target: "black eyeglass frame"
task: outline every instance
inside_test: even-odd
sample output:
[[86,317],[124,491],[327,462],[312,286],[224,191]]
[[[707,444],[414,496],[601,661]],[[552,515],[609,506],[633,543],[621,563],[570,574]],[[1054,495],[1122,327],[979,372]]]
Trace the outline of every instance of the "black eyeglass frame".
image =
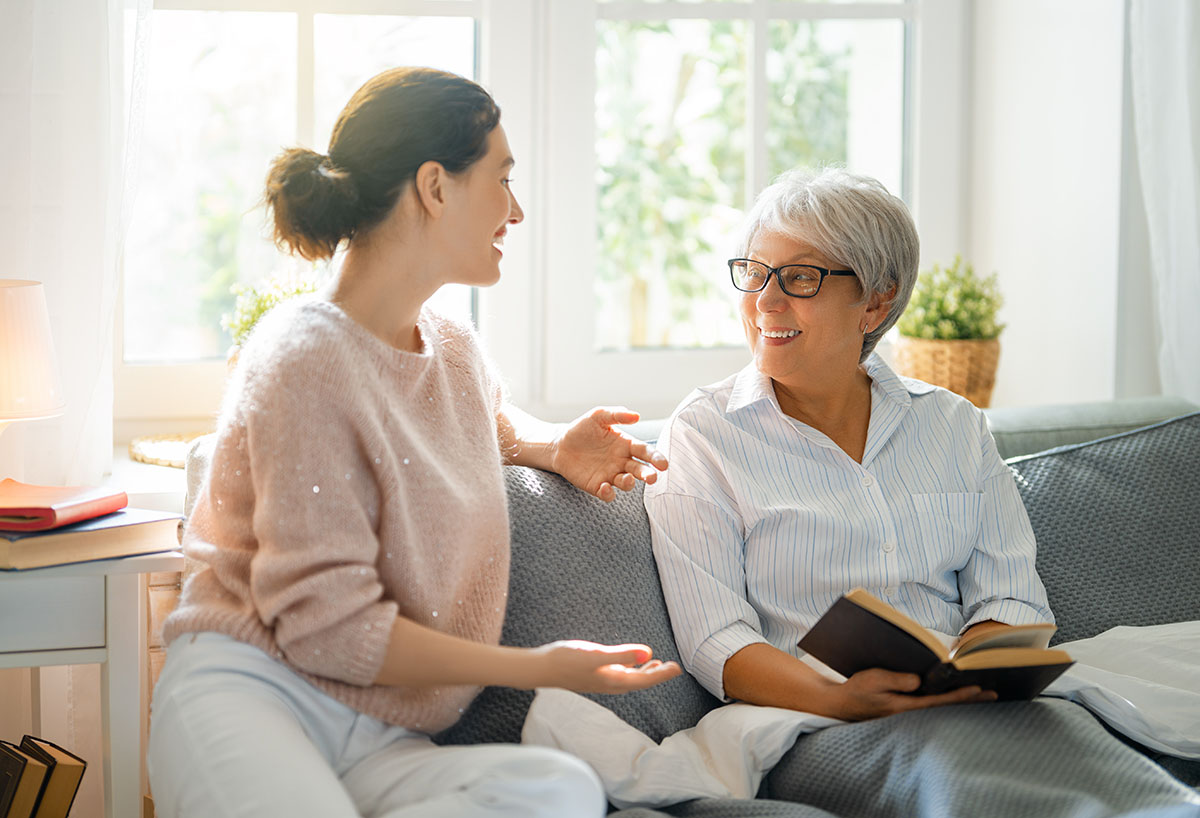
[[[740,258],[728,259],[728,264],[733,285],[739,292],[754,293],[760,292],[768,286],[772,275],[775,276],[782,292],[789,297],[800,298],[810,298],[818,295],[826,276],[857,276],[853,270],[834,270],[810,264],[790,264],[777,267],[771,267],[763,262],[752,259]],[[818,271],[820,275],[816,288],[811,294],[803,295],[790,292],[785,285],[781,272],[791,267],[800,267]],[[745,262],[762,266],[768,271],[761,286],[754,289],[746,289],[738,284],[734,266],[737,262]]]

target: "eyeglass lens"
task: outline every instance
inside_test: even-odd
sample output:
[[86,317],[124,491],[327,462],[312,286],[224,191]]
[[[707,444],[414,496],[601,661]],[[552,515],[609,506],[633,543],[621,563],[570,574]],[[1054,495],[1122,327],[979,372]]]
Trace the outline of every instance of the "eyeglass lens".
[[[799,296],[810,296],[819,289],[822,277],[818,269],[804,265],[790,265],[779,268],[779,277],[783,290],[789,294]],[[747,260],[736,260],[730,265],[735,285],[738,289],[749,292],[757,292],[765,287],[770,275],[770,268],[761,263]]]

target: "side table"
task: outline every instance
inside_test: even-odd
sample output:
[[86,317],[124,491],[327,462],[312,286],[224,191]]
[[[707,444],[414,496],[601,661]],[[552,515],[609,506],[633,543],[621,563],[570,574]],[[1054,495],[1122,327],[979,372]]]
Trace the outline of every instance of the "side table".
[[20,571],[0,571],[0,664],[0,668],[32,667],[100,663],[105,814],[109,818],[130,818],[141,815],[144,785],[142,769],[145,742],[143,701],[148,694],[144,661],[147,639],[146,574],[182,570],[185,560],[178,551]]

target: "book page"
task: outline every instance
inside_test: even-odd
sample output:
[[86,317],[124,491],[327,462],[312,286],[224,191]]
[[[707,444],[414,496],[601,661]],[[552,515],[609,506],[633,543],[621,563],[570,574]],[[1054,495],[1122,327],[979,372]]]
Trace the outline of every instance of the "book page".
[[1027,667],[1047,665],[1070,665],[1073,660],[1067,652],[1055,649],[1025,648],[1006,647],[983,651],[978,651],[956,658],[951,664],[960,670],[970,670],[1007,667]]
[[1002,629],[991,630],[972,636],[961,642],[949,653],[952,658],[965,655],[974,651],[1005,647],[1035,648],[1042,649],[1048,647],[1049,641],[1057,629],[1054,625],[1047,623],[1036,623],[1023,625],[1007,626]]

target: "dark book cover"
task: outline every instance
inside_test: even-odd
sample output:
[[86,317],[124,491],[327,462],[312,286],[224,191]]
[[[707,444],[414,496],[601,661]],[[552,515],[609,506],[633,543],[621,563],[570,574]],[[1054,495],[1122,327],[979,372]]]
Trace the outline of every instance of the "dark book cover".
[[0,797],[0,814],[7,818],[32,818],[41,796],[51,765],[10,742],[0,740],[0,768],[11,760],[20,766],[21,771],[15,783],[11,799]]
[[18,753],[14,753],[0,744],[0,816],[6,816],[14,798],[27,762],[26,758]]
[[924,676],[922,685],[917,692],[921,694],[935,694],[971,685],[977,685],[983,689],[995,691],[999,701],[1030,700],[1070,667],[1069,663],[984,668],[968,670],[961,670],[951,665],[939,663]]
[[87,764],[85,760],[54,743],[34,736],[26,735],[21,740],[20,749],[47,763],[49,767],[42,793],[34,812],[34,818],[66,818],[76,795]]
[[[932,633],[880,601],[860,590],[850,593],[864,599],[861,604],[843,595],[798,643],[799,647],[846,677],[872,667],[917,675],[923,680],[915,695],[930,695],[972,685],[997,692],[998,700],[1030,700],[1072,665],[1070,658],[1063,651],[1031,648],[983,647],[954,660]],[[896,619],[909,622],[909,629],[903,628],[862,605],[868,603]],[[910,629],[920,631],[925,638],[918,638]]]
[[900,672],[912,673],[924,678],[926,673],[941,662],[941,658],[909,632],[865,609],[843,596],[828,610],[799,642],[798,646],[841,674],[848,677],[859,671],[877,667]]

